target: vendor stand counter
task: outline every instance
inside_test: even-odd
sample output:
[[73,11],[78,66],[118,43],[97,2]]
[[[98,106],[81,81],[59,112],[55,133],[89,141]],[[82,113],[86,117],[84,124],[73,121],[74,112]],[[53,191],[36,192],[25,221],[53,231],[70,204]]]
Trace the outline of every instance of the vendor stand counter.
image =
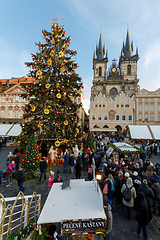
[[43,224],[46,226],[52,223],[61,223],[61,234],[65,235],[66,234],[92,233],[105,232],[106,222],[106,217],[103,206],[103,196],[98,183],[96,179],[89,181],[85,181],[85,179],[72,179],[74,180],[69,180],[67,185],[64,183],[54,183],[50,191],[43,208],[38,220],[37,224]]

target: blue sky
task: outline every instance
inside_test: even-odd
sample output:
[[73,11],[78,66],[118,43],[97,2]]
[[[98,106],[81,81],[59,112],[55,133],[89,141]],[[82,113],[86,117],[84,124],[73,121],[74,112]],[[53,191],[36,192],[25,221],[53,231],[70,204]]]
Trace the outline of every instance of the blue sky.
[[138,62],[138,75],[140,88],[145,88],[149,90],[155,90],[160,87],[160,13],[160,0],[136,0],[132,1],[124,0],[37,0],[29,0],[25,1],[21,0],[0,0],[1,11],[0,18],[0,79],[26,76],[28,73],[28,68],[25,67],[24,63],[31,60],[30,53],[36,53],[37,49],[34,43],[39,41],[43,42],[41,30],[43,29],[50,30],[51,25],[47,27],[47,23],[52,19],[63,14],[63,20],[61,24],[65,26],[66,36],[71,36],[71,42],[70,49],[76,50],[78,54],[76,60],[79,66],[77,72],[82,78],[84,85],[84,108],[88,113],[89,105],[90,91],[93,79],[93,73],[92,66],[93,54],[96,44],[99,40],[100,30],[101,25],[102,39],[108,50],[109,61],[108,66],[109,68],[113,58],[119,59],[120,54],[123,41],[126,37],[127,27],[127,23],[129,23],[129,31],[131,39],[133,38],[134,50],[138,45],[140,58]]

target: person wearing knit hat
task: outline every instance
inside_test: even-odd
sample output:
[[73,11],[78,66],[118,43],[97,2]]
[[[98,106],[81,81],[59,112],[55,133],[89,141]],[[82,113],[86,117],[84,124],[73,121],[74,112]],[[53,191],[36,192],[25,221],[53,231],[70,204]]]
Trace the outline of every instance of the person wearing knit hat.
[[129,177],[130,177],[129,171],[128,173],[127,171],[124,175],[126,178]]
[[138,176],[138,172],[136,170],[133,174],[134,176]]
[[142,183],[138,190],[138,192],[143,192],[147,201],[148,205],[148,212],[149,216],[149,220],[150,222],[152,218],[151,203],[151,199],[155,198],[154,197],[154,194],[152,189],[148,186],[148,182],[147,179],[143,179]]

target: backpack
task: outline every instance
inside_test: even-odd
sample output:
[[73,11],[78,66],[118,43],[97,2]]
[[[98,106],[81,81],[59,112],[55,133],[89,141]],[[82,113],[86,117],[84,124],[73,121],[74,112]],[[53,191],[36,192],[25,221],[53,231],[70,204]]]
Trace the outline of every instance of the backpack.
[[61,175],[57,176],[56,181],[57,182],[61,182],[61,177],[59,176]]
[[126,184],[126,188],[123,193],[123,197],[125,201],[130,202],[131,198],[131,188],[133,187],[132,185],[129,189]]

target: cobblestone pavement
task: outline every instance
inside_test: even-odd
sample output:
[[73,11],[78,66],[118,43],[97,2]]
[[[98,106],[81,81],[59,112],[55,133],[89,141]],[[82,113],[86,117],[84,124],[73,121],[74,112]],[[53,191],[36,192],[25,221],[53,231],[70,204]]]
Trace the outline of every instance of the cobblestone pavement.
[[[113,206],[113,226],[112,239],[117,240],[136,240],[140,239],[140,238],[133,235],[133,233],[137,231],[136,230],[137,224],[133,216],[133,220],[127,221],[125,215],[125,209],[122,203],[118,205],[114,203]],[[26,195],[32,195],[34,191],[38,194],[41,194],[42,200],[42,208],[43,206],[48,194],[48,185],[47,181],[45,182],[41,182],[41,184],[37,184],[38,180],[39,179],[32,181],[25,181],[24,185],[26,189],[24,193]],[[149,238],[149,240],[160,240],[160,216],[153,215],[153,219],[147,227],[148,234]],[[9,197],[13,197],[17,196],[18,192],[18,189],[17,182],[14,180],[12,185],[8,188],[6,188],[6,184],[2,184],[0,187],[0,192],[5,198]],[[13,148],[3,147],[0,153],[0,170],[6,169],[6,162],[7,156],[9,151],[13,151]],[[64,181],[68,179],[75,179],[75,175],[70,173],[64,174],[63,173],[63,168],[62,166],[60,167],[54,167],[53,170],[56,173],[59,169]],[[153,156],[152,161],[154,164],[158,162],[160,163],[160,157],[158,156]],[[87,173],[83,171],[82,170],[82,174],[81,178],[85,178],[87,181]],[[48,175],[47,178],[48,180]]]

